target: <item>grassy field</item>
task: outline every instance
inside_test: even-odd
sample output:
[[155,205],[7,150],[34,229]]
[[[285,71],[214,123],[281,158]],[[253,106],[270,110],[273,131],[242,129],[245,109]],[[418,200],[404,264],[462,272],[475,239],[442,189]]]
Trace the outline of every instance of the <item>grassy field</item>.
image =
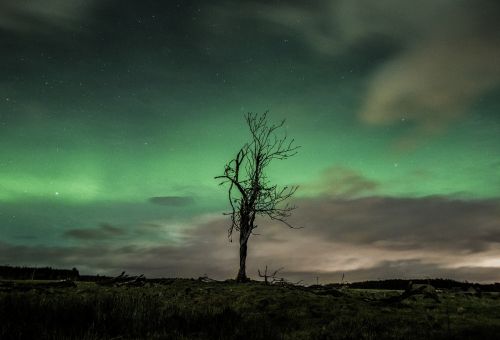
[[77,282],[76,287],[60,288],[47,287],[44,282],[38,282],[39,288],[31,281],[4,284],[0,290],[0,339],[497,339],[500,332],[500,293],[466,294],[462,292],[442,291],[437,293],[438,299],[417,295],[401,300],[401,291],[346,289],[267,286],[260,283],[205,282],[185,279],[168,279],[161,282],[148,282],[142,287],[103,287],[90,282]]

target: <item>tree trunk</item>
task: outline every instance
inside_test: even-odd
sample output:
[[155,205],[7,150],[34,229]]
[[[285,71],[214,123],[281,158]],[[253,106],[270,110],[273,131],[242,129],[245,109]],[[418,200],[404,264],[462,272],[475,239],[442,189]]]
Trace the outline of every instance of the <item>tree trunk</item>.
[[247,244],[248,238],[243,231],[240,231],[240,265],[238,273],[236,280],[238,282],[245,282],[249,281],[248,277],[246,275],[246,266],[247,248]]

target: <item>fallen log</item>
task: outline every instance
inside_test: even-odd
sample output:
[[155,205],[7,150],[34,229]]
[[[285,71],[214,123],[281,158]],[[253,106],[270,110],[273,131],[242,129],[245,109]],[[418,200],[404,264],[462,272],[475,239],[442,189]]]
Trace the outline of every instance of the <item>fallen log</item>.
[[146,279],[144,275],[142,274],[138,276],[133,276],[131,277],[127,275],[126,274],[124,270],[119,276],[106,280],[96,282],[97,285],[104,286],[114,287],[131,286],[142,286],[146,283]]

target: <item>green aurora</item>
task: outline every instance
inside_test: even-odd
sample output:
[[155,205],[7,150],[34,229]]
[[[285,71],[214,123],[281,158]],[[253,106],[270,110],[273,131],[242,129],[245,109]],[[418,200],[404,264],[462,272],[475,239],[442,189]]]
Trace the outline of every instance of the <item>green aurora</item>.
[[[25,265],[69,265],[70,261],[54,263],[52,257],[29,259],[6,253],[9,249],[91,247],[95,244],[149,246],[161,243],[178,247],[190,242],[183,233],[196,227],[195,219],[220,214],[227,209],[226,192],[213,179],[248,138],[243,113],[270,111],[271,120],[286,119],[286,132],[302,146],[297,156],[272,165],[269,175],[279,184],[298,184],[297,200],[319,199],[325,195],[349,200],[370,197],[423,200],[429,197],[475,202],[499,200],[500,194],[500,100],[500,76],[475,94],[452,119],[438,120],[434,128],[428,128],[411,112],[416,105],[401,109],[399,118],[385,123],[372,123],[360,118],[375,74],[408,48],[404,43],[375,34],[373,38],[335,53],[318,51],[297,28],[252,14],[238,20],[223,17],[235,8],[224,1],[205,2],[181,1],[161,5],[154,2],[89,2],[87,9],[78,14],[49,0],[47,13],[35,7],[30,11],[7,0],[6,5],[24,23],[14,24],[0,14],[1,63],[0,102],[0,194],[1,262]],[[111,272],[127,266],[123,263],[109,265],[89,264],[74,255],[74,263],[91,272]],[[115,240],[96,237],[67,237],[74,230],[101,230],[104,238],[107,230],[117,230]],[[139,226],[157,221],[170,226],[160,234],[154,232],[132,233]],[[187,204],[151,204],[151,197],[189,197]],[[354,177],[367,184],[358,190],[342,189],[342,180]],[[320,183],[322,176],[333,176],[332,182],[340,187],[327,193]],[[175,275],[167,265],[152,273],[166,276]],[[500,229],[498,214],[492,217],[489,228]],[[313,13],[292,1],[289,8],[299,8],[307,14]],[[244,1],[252,9],[264,4],[257,1]],[[492,64],[497,62],[500,54],[491,49]],[[499,278],[471,274],[470,279]],[[220,225],[220,238],[224,241],[225,225]],[[149,273],[147,266],[130,269]],[[497,72],[498,66],[491,65],[491,73]],[[489,249],[499,249],[496,242]]]

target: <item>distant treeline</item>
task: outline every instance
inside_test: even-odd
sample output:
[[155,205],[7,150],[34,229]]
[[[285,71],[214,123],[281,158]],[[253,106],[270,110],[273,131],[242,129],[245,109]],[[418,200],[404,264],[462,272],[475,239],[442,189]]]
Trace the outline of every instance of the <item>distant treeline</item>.
[[[472,287],[485,292],[500,292],[500,283],[486,284],[471,283],[466,281],[462,282],[449,279],[415,279],[411,280],[407,279],[396,279],[369,281],[357,282],[346,284],[349,288],[368,289],[377,289],[400,290],[404,290],[409,286],[410,282],[414,284],[429,284],[438,289],[457,289],[466,290]],[[338,284],[333,284],[337,286]]]
[[[358,289],[370,289],[403,290],[409,287],[410,283],[417,284],[429,284],[438,289],[445,289],[450,290],[457,289],[465,291],[472,287],[483,292],[500,292],[500,282],[489,284],[472,283],[465,281],[458,281],[438,278],[436,279],[399,279],[375,280],[342,284],[338,283],[326,284],[325,286],[337,288],[342,287],[346,287]],[[95,282],[112,279],[108,276],[94,275],[80,275],[76,268],[70,269],[56,269],[49,267],[38,268],[34,267],[24,267],[0,266],[0,279],[9,280],[63,280],[67,279],[80,281]],[[147,281],[158,282],[177,280],[176,279],[153,279]]]
[[78,270],[74,268],[70,270],[68,269],[56,269],[49,267],[35,268],[37,267],[20,267],[4,266],[0,266],[0,279],[15,280],[62,280],[67,279],[74,280],[78,280],[80,277]]

